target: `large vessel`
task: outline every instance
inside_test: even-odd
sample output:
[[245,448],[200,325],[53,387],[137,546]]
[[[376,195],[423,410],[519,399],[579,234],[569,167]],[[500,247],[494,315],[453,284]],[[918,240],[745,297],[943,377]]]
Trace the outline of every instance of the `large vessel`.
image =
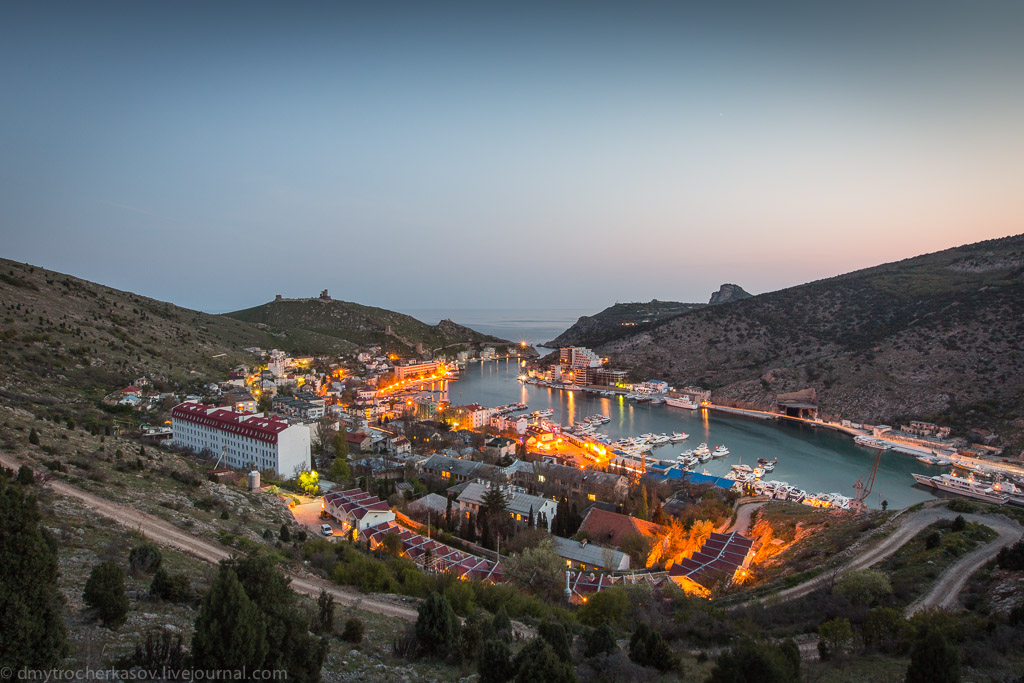
[[683,396],[685,397],[677,398],[665,397],[664,400],[665,404],[669,406],[694,410],[699,407],[692,400],[689,396]]
[[919,483],[941,490],[998,504],[1006,504],[1009,500],[1009,495],[968,478],[958,477],[952,474],[937,475],[932,477],[912,473],[913,478]]

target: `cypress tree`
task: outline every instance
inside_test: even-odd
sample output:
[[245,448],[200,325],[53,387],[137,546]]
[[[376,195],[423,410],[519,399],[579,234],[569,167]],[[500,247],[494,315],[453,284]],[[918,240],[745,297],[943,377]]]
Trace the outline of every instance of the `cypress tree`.
[[67,634],[62,614],[62,597],[57,585],[58,573],[56,543],[52,536],[39,526],[40,517],[36,497],[26,494],[23,488],[0,475],[0,612],[4,620],[0,633],[0,667],[9,667],[13,670],[49,668],[55,666],[68,652]]
[[424,602],[418,607],[418,616],[415,626],[415,632],[421,653],[431,657],[446,658],[455,652],[459,639],[459,621],[447,598],[436,592],[432,592]]
[[587,640],[585,652],[585,656],[589,658],[602,653],[613,654],[618,648],[618,646],[613,632],[606,622],[591,631]]
[[484,642],[480,650],[477,669],[480,677],[480,683],[503,683],[511,678],[510,663],[510,650],[508,644],[501,640],[492,639]]
[[565,628],[561,623],[548,620],[544,620],[538,628],[538,636],[544,639],[551,647],[558,658],[564,661],[571,661],[572,657],[570,649],[570,641]]
[[117,627],[124,622],[129,606],[129,602],[125,591],[124,572],[118,565],[112,562],[102,562],[93,568],[84,589],[83,598],[86,605],[95,610],[103,625],[109,627]]
[[38,433],[35,428],[31,428],[29,436],[29,443],[33,445],[40,445],[40,439]]
[[247,595],[230,563],[222,562],[217,575],[203,600],[196,620],[192,644],[192,666],[197,669],[212,670],[240,670],[244,668],[251,671],[263,668],[267,653],[266,627],[259,609]]

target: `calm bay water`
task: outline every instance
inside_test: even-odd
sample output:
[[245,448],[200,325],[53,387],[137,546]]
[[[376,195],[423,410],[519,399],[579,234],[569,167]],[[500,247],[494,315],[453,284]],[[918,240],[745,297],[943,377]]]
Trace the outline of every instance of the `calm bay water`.
[[[515,360],[469,364],[458,381],[449,384],[449,399],[455,404],[477,403],[493,406],[519,401],[529,404],[531,411],[546,408],[554,410],[553,421],[568,425],[596,412],[611,417],[611,422],[598,429],[614,438],[651,433],[687,432],[691,438],[679,444],[670,444],[654,449],[653,458],[674,459],[679,452],[696,447],[702,441],[713,447],[723,444],[730,450],[730,455],[698,466],[697,470],[721,476],[728,472],[731,464],[744,463],[754,466],[759,457],[779,459],[776,469],[764,478],[786,481],[811,493],[822,491],[854,496],[853,483],[859,478],[868,479],[877,452],[856,445],[848,435],[786,421],[765,421],[703,410],[692,411],[664,406],[631,403],[622,397],[604,398],[579,391],[569,392],[523,384],[517,381],[520,370]],[[931,492],[913,487],[910,473],[935,474],[941,469],[924,465],[911,456],[888,451],[883,454],[868,505],[877,509],[885,499],[892,508],[904,507],[932,498]]]
[[491,335],[514,342],[525,341],[533,345],[538,345],[551,340],[573,325],[580,316],[595,314],[596,310],[580,309],[442,309],[413,309],[405,312],[422,321],[432,325],[446,318],[482,333]]

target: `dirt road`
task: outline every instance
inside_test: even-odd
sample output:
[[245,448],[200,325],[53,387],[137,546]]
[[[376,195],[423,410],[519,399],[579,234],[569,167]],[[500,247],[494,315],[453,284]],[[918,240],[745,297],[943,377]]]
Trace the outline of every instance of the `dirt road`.
[[[1019,523],[1003,515],[985,515],[963,514],[965,521],[981,523],[995,530],[999,535],[996,539],[970,553],[943,572],[929,593],[907,609],[908,615],[928,607],[956,608],[958,594],[971,574],[998,553],[999,549],[1020,539],[1024,528]],[[942,519],[953,519],[959,514],[944,507],[931,507],[902,516],[896,529],[872,547],[854,552],[855,556],[846,564],[793,587],[759,599],[760,602],[790,600],[806,595],[823,587],[841,573],[869,568],[893,554],[927,526]]]
[[[59,495],[76,500],[97,513],[115,521],[128,529],[140,532],[155,543],[176,548],[198,558],[215,563],[236,555],[231,549],[192,535],[165,521],[137,510],[94,495],[57,479],[51,479],[45,485]],[[417,617],[416,610],[352,591],[310,575],[292,572],[284,572],[291,580],[291,585],[296,592],[314,597],[323,589],[333,596],[336,602],[342,605],[413,622]],[[23,463],[8,454],[0,453],[0,464],[17,470]]]

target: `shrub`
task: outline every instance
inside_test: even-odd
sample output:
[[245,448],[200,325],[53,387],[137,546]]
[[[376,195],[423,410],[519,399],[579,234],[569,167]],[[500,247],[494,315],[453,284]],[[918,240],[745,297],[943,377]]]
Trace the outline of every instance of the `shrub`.
[[112,562],[103,562],[93,568],[87,581],[83,595],[83,599],[86,605],[95,610],[103,625],[109,627],[116,627],[123,623],[129,607],[129,602],[125,592],[124,573],[118,565]]
[[769,642],[761,642],[745,639],[718,657],[707,683],[787,683],[800,680],[799,649],[792,640],[786,641],[781,647]]
[[33,445],[40,445],[40,439],[37,431],[33,428],[32,428],[29,435],[29,443]]
[[941,545],[942,540],[941,536],[939,532],[931,532],[925,539],[925,548],[930,550],[937,548]]
[[965,530],[966,526],[966,521],[962,515],[958,515],[953,521],[950,528],[954,532],[961,532]]
[[321,589],[317,599],[317,612],[313,630],[320,633],[329,633],[333,630],[334,624],[334,599],[332,595]]
[[195,598],[195,594],[192,589],[190,577],[183,573],[169,574],[164,568],[158,568],[150,585],[150,596],[171,602],[181,603],[192,602]]
[[129,554],[129,567],[133,575],[145,574],[149,574],[154,572],[161,567],[162,559],[162,554],[158,548],[153,544],[149,542],[144,542],[133,547]]
[[840,576],[835,585],[834,591],[838,594],[848,597],[855,604],[872,605],[884,596],[892,593],[892,585],[887,575],[878,571],[868,569],[848,572]]
[[1017,542],[1011,546],[1006,546],[1001,549],[998,554],[997,559],[998,566],[1003,569],[1018,571],[1024,570],[1024,540]]
[[285,543],[289,543],[291,540],[291,534],[287,524],[283,523],[281,526],[279,533],[279,538],[281,542]]
[[905,679],[906,683],[958,683],[960,679],[960,671],[959,658],[955,648],[949,644],[941,632],[925,630],[916,641],[911,651],[911,660],[907,670]]
[[515,682],[520,683],[538,683],[542,681],[546,683],[576,683],[577,679],[570,661],[559,659],[547,641],[542,638],[538,637],[530,641],[514,658],[511,669],[515,671]]
[[480,683],[503,683],[511,678],[510,659],[511,655],[509,646],[504,640],[490,639],[483,642],[477,661],[477,668],[480,678]]
[[21,465],[18,470],[16,478],[16,483],[23,485],[33,485],[35,482],[35,478],[31,468],[26,465]]
[[365,631],[365,627],[362,621],[358,618],[352,617],[346,621],[341,637],[345,641],[350,643],[357,644],[361,642]]
[[592,595],[579,611],[578,616],[581,623],[594,627],[607,623],[614,624],[621,622],[629,609],[630,603],[624,587],[619,585]]
[[570,648],[571,638],[569,637],[563,624],[545,619],[538,627],[538,636],[542,638],[551,646],[557,657],[564,661],[571,661],[572,657]]
[[844,618],[835,618],[821,624],[818,629],[819,639],[819,652],[823,660],[842,653],[852,639],[852,630],[849,620]]
[[503,640],[507,642],[511,642],[513,632],[511,621],[507,612],[502,606],[495,614],[491,624],[491,628],[496,638]]

